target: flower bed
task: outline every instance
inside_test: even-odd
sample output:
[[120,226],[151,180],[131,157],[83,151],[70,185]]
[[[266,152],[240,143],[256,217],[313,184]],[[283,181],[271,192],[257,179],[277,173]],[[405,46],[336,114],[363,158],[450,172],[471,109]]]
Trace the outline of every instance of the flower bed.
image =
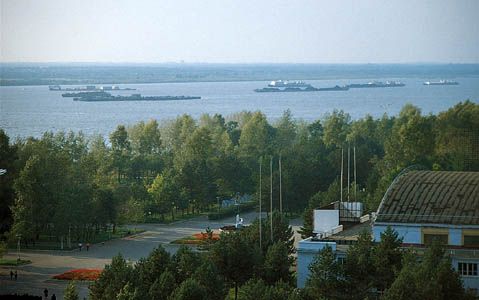
[[[194,235],[192,236],[201,241],[208,240],[208,233],[204,233],[203,232],[199,233],[193,234]],[[211,239],[216,241],[220,239],[220,235],[217,233],[212,233]]]
[[102,271],[101,269],[74,269],[58,275],[53,276],[54,279],[63,280],[81,280],[79,281],[86,280],[93,281],[98,279]]
[[[187,237],[177,240],[171,242],[171,243],[176,244],[197,245],[205,244],[203,243],[207,241],[208,241],[209,237],[208,233],[204,232],[200,232],[202,233],[196,233],[191,236]],[[214,242],[220,239],[220,234],[218,233],[212,233],[211,238]]]

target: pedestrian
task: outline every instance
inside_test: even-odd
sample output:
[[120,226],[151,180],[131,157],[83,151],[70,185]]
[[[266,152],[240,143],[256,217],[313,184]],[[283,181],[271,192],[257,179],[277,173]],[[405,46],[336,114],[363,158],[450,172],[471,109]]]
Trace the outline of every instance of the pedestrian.
[[17,275],[17,270],[15,270],[14,276],[15,282],[17,279],[18,273]]
[[51,300],[56,300],[56,296],[54,293],[51,298]]
[[12,270],[10,270],[10,279],[13,280],[13,278],[14,274]]
[[82,246],[83,246],[81,242],[78,244],[79,250],[80,251],[82,251]]
[[48,300],[48,290],[46,287],[43,292],[46,300],[47,298]]
[[86,250],[89,251],[90,245],[90,243],[87,243],[86,246]]

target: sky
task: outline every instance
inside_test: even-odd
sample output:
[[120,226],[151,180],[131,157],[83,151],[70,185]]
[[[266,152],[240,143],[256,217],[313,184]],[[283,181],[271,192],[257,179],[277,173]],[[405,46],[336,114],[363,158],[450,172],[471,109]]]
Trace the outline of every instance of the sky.
[[435,0],[431,1],[411,0],[369,1],[313,0],[309,1],[255,0],[136,0],[80,0],[1,0],[1,17],[0,38],[1,62],[107,62],[160,63],[164,62],[213,63],[409,63],[426,62],[449,63],[479,63],[479,0]]

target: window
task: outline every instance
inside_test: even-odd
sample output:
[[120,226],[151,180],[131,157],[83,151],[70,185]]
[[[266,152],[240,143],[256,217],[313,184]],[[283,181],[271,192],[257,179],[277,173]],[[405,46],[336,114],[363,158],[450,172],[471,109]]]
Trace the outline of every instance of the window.
[[478,264],[476,263],[471,263],[459,262],[458,265],[458,273],[463,276],[478,276]]
[[449,229],[447,228],[433,227],[423,227],[422,230],[422,244],[428,246],[434,243],[435,242],[437,242],[442,245],[448,245],[449,241]]
[[439,242],[440,244],[447,245],[448,243],[448,234],[424,234],[424,244],[426,245],[430,245],[435,241]]
[[479,235],[464,235],[464,246],[467,247],[479,247]]

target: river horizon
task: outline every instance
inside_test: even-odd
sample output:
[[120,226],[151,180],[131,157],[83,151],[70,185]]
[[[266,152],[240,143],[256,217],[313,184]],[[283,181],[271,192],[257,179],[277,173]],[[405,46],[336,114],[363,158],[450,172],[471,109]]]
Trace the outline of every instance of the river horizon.
[[[49,91],[48,86],[43,85],[31,86],[0,86],[0,128],[4,129],[11,138],[40,137],[45,131],[81,131],[88,136],[95,134],[106,136],[121,124],[128,126],[155,118],[160,124],[173,119],[183,114],[188,114],[197,119],[203,114],[220,114],[226,117],[242,111],[262,111],[271,123],[277,120],[288,108],[295,119],[311,122],[321,118],[335,110],[343,110],[354,120],[370,115],[374,118],[379,118],[386,114],[390,116],[396,116],[405,104],[409,103],[419,107],[424,114],[436,114],[466,100],[479,103],[479,77],[473,76],[452,78],[460,85],[442,86],[424,86],[423,81],[436,80],[448,77],[424,77],[412,75],[407,77],[386,77],[342,78],[305,81],[311,85],[322,88],[353,83],[366,83],[372,81],[400,81],[406,84],[404,87],[351,89],[347,91],[298,92],[278,93],[255,93],[254,89],[265,87],[269,81],[244,81],[123,84],[108,83],[96,85],[118,85],[123,88],[135,88],[135,91],[112,91],[112,94],[125,95],[140,93],[145,96],[161,95],[188,96],[201,96],[202,100],[156,101],[95,102],[79,102],[69,98],[63,98],[59,91]],[[85,85],[62,85],[62,87],[76,87]]]

